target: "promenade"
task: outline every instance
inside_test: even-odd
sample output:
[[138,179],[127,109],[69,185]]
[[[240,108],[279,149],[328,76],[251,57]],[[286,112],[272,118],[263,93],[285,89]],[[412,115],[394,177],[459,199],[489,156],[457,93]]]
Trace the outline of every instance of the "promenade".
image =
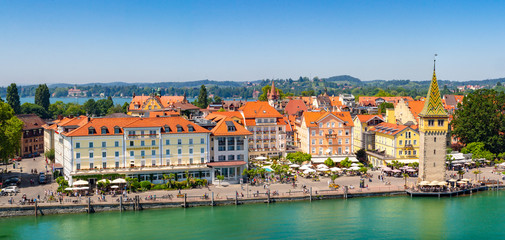
[[[379,171],[368,171],[372,176],[371,181],[365,180],[365,188],[359,188],[360,176],[343,176],[336,179],[334,183],[342,186],[336,190],[329,188],[330,177],[322,177],[317,182],[298,176],[296,185],[271,182],[258,186],[252,186],[248,184],[234,184],[222,187],[218,184],[210,185],[206,188],[202,188],[179,190],[161,190],[131,193],[124,197],[124,201],[139,196],[141,203],[184,203],[184,193],[188,202],[212,201],[212,194],[215,202],[238,199],[242,201],[258,199],[259,200],[268,198],[267,192],[270,191],[270,199],[287,199],[296,198],[301,199],[319,196],[327,196],[344,197],[344,186],[348,187],[347,194],[371,195],[382,193],[395,193],[404,191],[405,180],[403,178],[387,177],[382,181],[378,180]],[[52,194],[56,195],[57,185],[53,179],[52,183],[40,185],[37,183],[38,175],[30,173],[31,169],[37,169],[37,171],[45,171],[45,162],[43,157],[38,157],[35,161],[31,159],[22,159],[21,164],[23,172],[18,168],[12,170],[12,165],[7,166],[11,174],[3,174],[4,179],[10,176],[21,176],[22,182],[19,187],[20,193],[10,196],[0,196],[0,207],[12,207],[30,205],[21,203],[22,196],[26,195],[27,199],[40,198],[38,206],[74,205],[87,204],[88,197],[71,197],[64,196],[62,202],[56,201],[48,201],[48,196]],[[105,195],[105,199],[93,194],[89,198],[93,204],[119,204],[119,196]],[[501,179],[500,175],[492,174],[494,167],[480,168],[482,172],[480,178],[495,180]],[[407,178],[407,186],[413,186],[418,178]],[[474,180],[475,175],[470,171],[463,176]],[[30,178],[37,182],[33,185],[30,184]],[[449,174],[456,173],[449,170]],[[9,200],[13,200],[11,204]]]

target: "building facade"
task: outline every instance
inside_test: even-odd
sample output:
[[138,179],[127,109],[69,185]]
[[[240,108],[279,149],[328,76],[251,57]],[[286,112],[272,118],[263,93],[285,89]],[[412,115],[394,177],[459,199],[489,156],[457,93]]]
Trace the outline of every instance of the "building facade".
[[15,115],[23,122],[22,136],[21,138],[20,151],[19,156],[24,157],[32,157],[37,156],[44,152],[44,129],[43,127],[46,123],[38,116],[34,114],[23,114],[19,115]]
[[361,149],[369,149],[366,139],[365,133],[368,132],[370,127],[377,125],[385,121],[381,115],[356,115],[353,120],[354,124],[353,131],[353,153]]
[[248,140],[249,146],[249,158],[254,159],[261,156],[266,157],[278,157],[283,155],[286,150],[286,124],[281,114],[266,102],[257,101],[255,102],[247,102],[239,111],[243,118],[244,127],[253,134],[251,136]]
[[303,152],[312,154],[314,156],[347,155],[352,153],[352,146],[353,122],[349,112],[305,112],[302,117],[301,121],[297,130],[298,138],[300,141],[300,147]]

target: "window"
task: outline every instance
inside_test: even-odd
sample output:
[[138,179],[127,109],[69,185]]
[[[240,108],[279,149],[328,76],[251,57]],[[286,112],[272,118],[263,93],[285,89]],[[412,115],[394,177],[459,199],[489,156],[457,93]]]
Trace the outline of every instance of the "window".
[[323,136],[323,130],[320,130],[319,132],[319,136]]
[[145,146],[145,141],[143,139],[141,142],[141,146]]
[[316,143],[316,139],[312,139],[312,145],[315,145]]
[[152,146],[155,146],[156,145],[156,141],[154,140],[152,140],[151,143]]
[[134,155],[134,151],[130,151],[130,156],[133,157]]
[[312,147],[312,153],[315,153],[316,149],[315,147]]
[[338,139],[338,144],[341,145],[342,143],[342,139]]
[[144,131],[143,130],[139,132],[141,133],[139,134],[144,135]]
[[80,170],[80,163],[77,163],[76,165],[76,169],[79,170]]
[[92,153],[91,151],[89,154],[89,159],[93,159],[94,155],[93,151]]
[[436,150],[434,150],[434,156],[436,154]]
[[320,147],[319,150],[319,155],[322,155],[323,151],[323,148]]
[[204,138],[201,138],[200,140],[200,144],[204,144],[205,141]]
[[178,164],[182,164],[182,159],[180,157],[178,160]]
[[166,139],[165,143],[166,141],[166,145],[170,145],[170,140],[168,139]]
[[116,151],[115,153],[115,157],[119,157],[119,151]]
[[[403,142],[402,140],[399,140],[399,145],[402,145]],[[401,151],[400,151],[401,152]],[[401,153],[400,153],[401,154]]]
[[326,125],[327,129],[328,128],[330,127],[330,123],[328,122]]
[[201,148],[201,152],[202,154],[206,151],[205,150],[204,148]]
[[444,124],[444,120],[438,120],[438,126],[443,126]]
[[104,135],[108,134],[107,133],[107,128],[102,128],[101,130],[101,134]]
[[105,162],[103,162],[103,168],[106,168],[107,163]]
[[319,123],[319,127],[322,128],[323,128],[323,123]]
[[331,125],[333,127],[335,127],[335,122],[332,122]]
[[128,135],[135,135],[135,131],[128,131]]
[[342,123],[339,123],[339,127],[342,127]]
[[78,142],[76,142],[76,148],[80,148],[80,143]]
[[399,153],[399,155],[402,155],[402,150],[400,150]]
[[120,128],[119,127],[115,127],[114,130],[114,134],[120,134]]
[[193,143],[193,139],[189,139],[189,144],[192,145]]
[[119,147],[119,141],[115,141],[115,147]]
[[115,168],[119,168],[119,162],[115,162]]
[[182,149],[180,147],[178,150],[178,155],[181,155],[182,153]]
[[102,142],[102,148],[105,148],[106,146],[106,142]]
[[93,135],[96,134],[96,130],[92,127],[88,128],[88,133],[89,135]]
[[434,120],[428,120],[428,126],[434,126]]
[[329,139],[329,145],[332,145],[333,144],[333,140],[331,139]]
[[81,154],[80,153],[76,153],[76,159],[80,159]]
[[89,163],[90,167],[90,169],[93,169],[94,168],[93,163]]
[[218,156],[218,161],[225,161],[226,160],[224,155],[220,155],[222,156]]
[[417,140],[415,140],[414,139],[413,144],[416,145]]
[[156,135],[156,130],[150,130],[149,133],[151,135]]
[[102,152],[102,158],[106,158],[107,155],[106,152]]
[[349,134],[349,130],[345,130],[345,135],[348,136]]
[[201,162],[203,165],[204,161],[204,158],[201,158]]
[[189,154],[193,154],[193,148],[189,148]]
[[189,158],[189,163],[192,164],[193,164],[193,158]]
[[416,155],[416,150],[414,150],[413,153],[413,155]]
[[311,136],[315,136],[316,134],[315,130],[312,130],[311,132]]
[[181,145],[182,143],[182,139],[178,139],[178,145]]
[[233,155],[228,155],[228,161],[232,161],[235,160],[235,156]]
[[134,141],[129,141],[129,145],[132,146],[134,146]]
[[323,143],[323,139],[319,139],[319,144],[322,145]]
[[339,130],[338,133],[339,136],[343,135],[342,134],[342,130]]
[[143,158],[145,155],[145,151],[143,149],[140,153]]
[[166,155],[170,155],[170,150],[168,149],[166,149]]
[[89,142],[89,148],[93,148],[93,142]]
[[436,142],[436,137],[434,137],[434,142]]
[[346,138],[345,141],[346,144],[349,144],[349,138]]

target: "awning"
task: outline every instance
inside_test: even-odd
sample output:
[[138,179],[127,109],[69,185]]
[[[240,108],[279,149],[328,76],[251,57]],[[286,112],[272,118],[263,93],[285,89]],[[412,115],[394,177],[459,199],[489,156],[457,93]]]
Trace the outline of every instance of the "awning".
[[218,162],[213,162],[207,163],[207,166],[214,167],[218,167],[235,166],[239,166],[247,164],[245,161],[222,161]]
[[396,160],[401,163],[407,164],[417,162],[418,164],[419,160],[420,159],[395,159],[391,160],[387,160],[385,161],[389,164],[393,163],[391,162]]

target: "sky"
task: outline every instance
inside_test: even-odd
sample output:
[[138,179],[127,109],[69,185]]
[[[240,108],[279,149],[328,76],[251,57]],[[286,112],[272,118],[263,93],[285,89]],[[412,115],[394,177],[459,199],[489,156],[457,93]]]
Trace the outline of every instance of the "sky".
[[350,75],[364,80],[389,79],[427,80],[431,78],[434,54],[437,53],[437,78],[462,81],[505,77],[505,4],[501,1],[314,1],[260,1],[194,1],[190,0],[170,1],[88,1],[54,0],[48,1],[0,0],[0,87],[14,82],[20,85],[45,83],[134,82],[190,81],[203,79],[241,81],[250,81],[269,78],[327,77],[339,75]]

